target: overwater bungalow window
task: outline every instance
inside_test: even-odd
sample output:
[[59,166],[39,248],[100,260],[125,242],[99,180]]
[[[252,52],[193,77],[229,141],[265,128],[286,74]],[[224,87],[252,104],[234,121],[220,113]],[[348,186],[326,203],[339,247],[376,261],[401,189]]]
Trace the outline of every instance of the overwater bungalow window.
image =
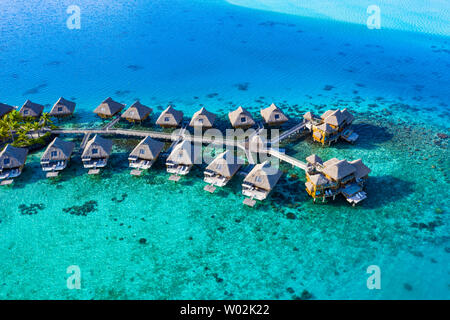
[[52,158],[57,157],[57,151],[51,151],[51,157],[54,157]]
[[145,150],[144,149],[140,149],[140,153],[141,155],[145,154]]
[[222,166],[221,164],[217,164],[216,168],[217,170],[221,170]]
[[180,152],[178,156],[180,158],[184,157],[183,156],[183,152]]
[[130,115],[132,115],[132,116],[136,113],[134,111],[130,111]]
[[102,107],[101,110],[103,112],[107,111],[106,110],[105,107]]
[[165,122],[169,122],[170,120],[170,118],[169,117],[165,117],[164,120]]
[[4,165],[9,165],[10,161],[10,159],[9,158],[5,158],[4,161]]
[[62,107],[58,107],[57,110],[58,112],[62,112],[63,110],[63,108]]
[[203,124],[203,119],[199,118],[201,119],[199,119],[196,121],[200,124]]
[[245,118],[247,117],[241,117],[241,122],[244,123],[245,123],[247,119]]
[[92,154],[98,154],[98,150],[99,149],[96,148],[92,149]]
[[262,183],[262,179],[261,176],[256,176],[255,179],[255,181],[260,183],[261,181]]
[[274,117],[277,121],[280,117],[280,115],[279,114],[275,114]]
[[24,115],[28,115],[29,114],[29,110],[24,110]]

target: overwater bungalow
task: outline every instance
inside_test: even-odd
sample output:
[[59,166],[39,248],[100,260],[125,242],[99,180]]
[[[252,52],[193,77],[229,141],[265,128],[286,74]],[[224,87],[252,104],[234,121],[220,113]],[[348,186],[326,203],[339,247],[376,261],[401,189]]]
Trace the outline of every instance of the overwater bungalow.
[[[250,197],[250,200],[256,199],[258,200],[262,200],[266,199],[269,194],[279,180],[282,174],[280,170],[272,166],[269,160],[264,162],[256,165],[245,178],[242,185],[242,193],[246,196]],[[248,204],[252,206],[256,202],[249,202],[245,204]]]
[[176,145],[168,157],[166,161],[167,172],[177,175],[185,175],[189,173],[194,164],[195,157],[193,147],[189,141],[184,140]]
[[342,110],[329,110],[324,113],[318,118],[310,112],[307,112],[304,116],[306,126],[312,133],[313,140],[323,144],[330,144],[337,141],[340,138],[348,142],[355,142],[359,136],[349,128],[354,119],[353,115],[346,108]]
[[305,184],[307,193],[315,200],[320,197],[324,202],[327,197],[333,197],[333,201],[336,195],[341,194],[345,197],[348,202],[354,205],[367,198],[367,194],[363,190],[366,179],[371,171],[360,159],[349,162],[346,160],[340,160],[336,158],[331,159],[323,163],[316,161],[314,164],[310,155],[308,162],[308,166],[306,172],[306,177],[307,181]]
[[60,118],[72,116],[75,110],[76,103],[65,99],[61,96],[59,99],[54,105],[49,113],[50,116],[57,117],[62,117]]
[[182,121],[183,117],[183,112],[181,111],[175,110],[172,106],[168,106],[161,114],[158,118],[156,122],[156,124],[160,126],[165,128],[170,127],[175,127],[179,126]]
[[263,118],[266,124],[270,126],[277,126],[281,125],[289,120],[287,116],[283,113],[281,109],[277,107],[273,102],[269,107],[260,110],[261,115]]
[[57,137],[49,144],[41,158],[41,162],[42,170],[47,173],[47,177],[53,177],[58,175],[58,172],[64,170],[69,162],[75,146],[74,142],[65,141]]
[[28,149],[24,148],[18,148],[8,144],[0,153],[0,175],[1,185],[4,185],[12,183],[14,178],[18,177],[22,172],[23,168],[25,164],[28,153]]
[[87,142],[82,154],[83,167],[90,169],[89,174],[98,174],[99,172],[98,168],[102,168],[106,166],[110,155],[112,150],[113,142],[109,140],[103,138],[96,134],[92,139]]
[[[223,187],[227,184],[236,173],[240,169],[241,165],[236,157],[228,150],[227,150],[216,157],[207,167],[204,172],[204,181],[209,184],[213,186]],[[215,188],[208,188],[205,190],[214,192]]]
[[140,175],[141,170],[146,170],[151,168],[151,167],[158,157],[164,146],[164,143],[153,139],[147,136],[133,149],[129,156],[129,166],[137,170],[132,172],[133,175]]
[[151,114],[152,110],[152,109],[142,104],[138,101],[137,101],[131,105],[121,116],[121,118],[133,123],[136,122],[141,122],[147,119],[150,114]]
[[105,119],[114,117],[116,115],[122,111],[125,107],[125,105],[115,101],[110,97],[109,97],[101,103],[94,111],[98,116]]
[[20,109],[19,111],[21,115],[25,118],[30,118],[37,119],[42,115],[44,108],[44,106],[36,103],[34,103],[29,100],[28,99]]
[[216,119],[216,115],[214,113],[207,111],[203,106],[199,111],[195,112],[189,124],[189,126],[194,127],[196,127],[204,129],[208,128],[212,128],[215,120]]
[[255,122],[250,113],[241,106],[235,110],[229,113],[228,115],[231,125],[235,128],[242,128],[244,129],[252,127],[255,123]]
[[0,103],[0,118],[1,118],[12,111],[16,109],[12,106],[6,104]]

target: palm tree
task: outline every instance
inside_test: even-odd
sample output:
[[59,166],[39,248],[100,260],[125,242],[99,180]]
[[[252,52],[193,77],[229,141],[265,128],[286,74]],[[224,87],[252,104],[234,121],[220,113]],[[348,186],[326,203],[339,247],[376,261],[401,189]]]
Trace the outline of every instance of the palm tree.
[[3,123],[3,119],[0,124],[0,137],[3,142],[4,142],[9,138],[10,134],[8,126],[7,127],[6,123]]
[[44,113],[41,115],[40,122],[43,127],[45,127],[50,124],[51,126],[53,123],[51,119],[49,114],[48,113]]
[[31,125],[32,130],[36,132],[37,132],[38,136],[38,138],[40,137],[41,129],[42,129],[42,125],[38,122],[33,122]]
[[25,146],[29,144],[31,140],[28,136],[26,131],[22,130],[21,130],[17,132],[17,138],[15,142],[12,143],[14,143],[18,146]]

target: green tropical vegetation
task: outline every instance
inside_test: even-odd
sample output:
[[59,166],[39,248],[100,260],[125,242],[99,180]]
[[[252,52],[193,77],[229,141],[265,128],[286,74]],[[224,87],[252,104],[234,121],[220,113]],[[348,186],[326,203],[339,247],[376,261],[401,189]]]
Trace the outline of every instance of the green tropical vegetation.
[[10,142],[13,146],[20,147],[25,147],[37,144],[46,144],[46,138],[50,135],[49,131],[43,134],[42,129],[47,128],[53,128],[55,127],[48,113],[43,113],[39,120],[29,118],[25,118],[16,110],[13,111],[3,116],[0,120],[0,143],[5,143]]

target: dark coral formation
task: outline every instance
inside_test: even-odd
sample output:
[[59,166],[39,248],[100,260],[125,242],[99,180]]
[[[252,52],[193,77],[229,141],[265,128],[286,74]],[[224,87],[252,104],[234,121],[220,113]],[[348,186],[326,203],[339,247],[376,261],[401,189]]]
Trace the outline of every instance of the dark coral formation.
[[87,214],[92,212],[97,211],[97,207],[98,205],[97,201],[92,200],[84,203],[83,205],[79,206],[74,206],[66,208],[63,208],[63,211],[70,214],[80,216],[87,216]]
[[40,203],[36,204],[32,204],[28,205],[22,204],[18,207],[22,215],[32,215],[37,214],[37,213],[45,208],[44,204]]

